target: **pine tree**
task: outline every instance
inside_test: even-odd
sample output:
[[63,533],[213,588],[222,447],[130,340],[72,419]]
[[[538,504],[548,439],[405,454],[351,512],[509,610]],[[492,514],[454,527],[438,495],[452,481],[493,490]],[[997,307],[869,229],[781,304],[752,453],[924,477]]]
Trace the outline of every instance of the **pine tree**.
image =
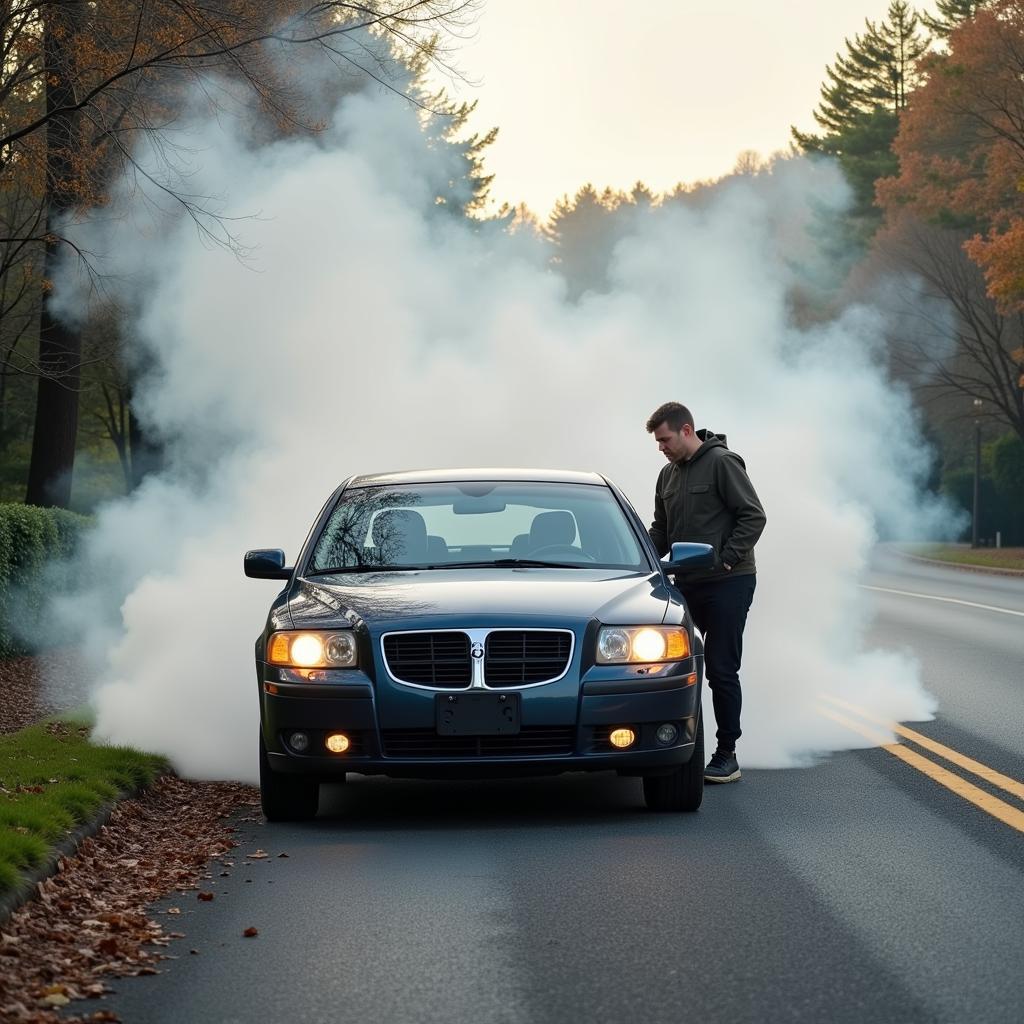
[[942,39],[947,38],[954,29],[964,22],[973,18],[977,11],[986,5],[986,0],[936,0],[937,16],[922,13],[921,20],[927,29],[935,36]]
[[490,188],[495,175],[486,173],[483,162],[486,149],[496,141],[499,129],[495,126],[484,132],[463,137],[464,128],[478,105],[476,100],[459,102],[452,100],[443,88],[431,92],[428,74],[437,59],[440,37],[436,36],[416,53],[398,52],[398,58],[407,66],[409,79],[405,92],[425,110],[424,125],[428,133],[459,150],[465,162],[465,172],[463,176],[449,183],[448,193],[437,197],[437,202],[460,214],[481,214],[490,199]]
[[916,64],[928,49],[929,41],[922,31],[920,16],[903,0],[893,0],[882,23],[865,20],[865,32],[845,41],[847,52],[838,54],[834,63],[826,68],[826,81],[821,88],[821,102],[813,114],[822,134],[803,133],[792,127],[793,138],[801,150],[837,157],[856,195],[855,217],[877,220],[878,211],[874,204],[874,180],[895,172],[897,166],[890,147],[897,131],[899,115],[906,106],[908,96],[920,79]]
[[550,216],[544,232],[554,251],[553,262],[556,269],[566,279],[568,296],[575,301],[586,292],[605,292],[608,287],[608,266],[611,252],[619,235],[619,225],[614,215],[622,200],[622,196],[607,187],[601,194],[588,182],[572,198],[565,196],[557,202]]
[[657,198],[649,188],[642,180],[638,180],[634,185],[628,197],[628,202],[640,210],[644,211],[649,210],[655,206]]

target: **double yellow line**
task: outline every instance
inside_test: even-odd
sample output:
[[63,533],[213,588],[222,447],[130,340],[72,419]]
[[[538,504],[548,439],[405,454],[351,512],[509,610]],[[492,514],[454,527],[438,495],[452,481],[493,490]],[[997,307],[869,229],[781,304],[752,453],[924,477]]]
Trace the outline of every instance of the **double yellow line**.
[[1024,802],[1024,784],[924,735],[897,723],[884,720],[853,704],[835,697],[823,695],[823,705],[818,709],[821,714],[871,741],[946,788],[1019,832],[1024,833],[1024,811],[984,790],[904,744],[889,742],[889,736],[873,726],[881,726],[999,789]]

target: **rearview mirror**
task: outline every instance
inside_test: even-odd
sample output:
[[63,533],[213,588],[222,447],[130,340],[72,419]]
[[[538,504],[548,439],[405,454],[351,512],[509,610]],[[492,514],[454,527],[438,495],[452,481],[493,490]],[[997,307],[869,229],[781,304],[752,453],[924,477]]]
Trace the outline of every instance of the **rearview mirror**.
[[247,577],[261,579],[269,579],[286,580],[291,577],[293,569],[285,566],[285,552],[280,549],[257,549],[246,552],[244,559],[244,572]]
[[672,543],[669,558],[661,561],[661,567],[667,573],[700,569],[711,568],[715,565],[715,551],[711,545],[701,543],[685,542]]
[[470,515],[499,513],[505,511],[507,503],[489,495],[477,497],[463,497],[453,500],[452,510],[455,515]]

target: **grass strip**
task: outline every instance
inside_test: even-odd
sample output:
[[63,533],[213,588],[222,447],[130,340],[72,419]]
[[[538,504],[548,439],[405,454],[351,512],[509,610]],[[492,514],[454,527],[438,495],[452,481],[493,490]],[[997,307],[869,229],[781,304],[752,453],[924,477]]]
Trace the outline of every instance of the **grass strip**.
[[1024,548],[972,548],[955,545],[928,545],[906,549],[909,553],[925,558],[957,564],[1024,571]]
[[74,720],[52,720],[0,737],[0,895],[18,886],[22,872],[42,864],[57,845],[82,824],[86,823],[102,806],[123,793],[134,791],[149,783],[167,767],[165,759],[127,747],[93,744],[89,739],[90,726]]

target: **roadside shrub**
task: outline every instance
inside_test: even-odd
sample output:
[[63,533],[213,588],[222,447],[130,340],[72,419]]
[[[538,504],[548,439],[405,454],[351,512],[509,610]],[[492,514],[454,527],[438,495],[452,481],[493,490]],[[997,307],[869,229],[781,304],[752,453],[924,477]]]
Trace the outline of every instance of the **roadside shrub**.
[[[985,454],[990,457],[984,460],[979,495],[980,507],[979,540],[986,545],[993,545],[998,530],[1004,546],[1024,546],[1024,493],[1019,482],[1021,477],[1019,442],[1016,438],[1004,438]],[[945,474],[942,489],[967,515],[963,532],[958,539],[965,542],[971,539],[970,517],[973,504],[973,469],[960,469]],[[986,472],[985,462],[992,466],[992,471]]]
[[[961,469],[944,474],[942,492],[966,513],[962,532],[957,539],[962,542],[970,541],[972,532],[971,520],[973,505],[973,470]],[[996,494],[994,485],[990,477],[982,475],[980,482],[980,508],[979,537],[982,541],[993,536],[996,529]]]
[[89,522],[88,518],[63,510],[8,503],[0,505],[0,658],[33,652],[39,646],[28,638],[41,635],[40,619],[48,594],[58,580],[51,572],[51,567],[67,561],[74,552],[79,539]]
[[1011,506],[1024,515],[1024,441],[1014,434],[1006,434],[993,444],[991,455],[993,479],[999,491]]

